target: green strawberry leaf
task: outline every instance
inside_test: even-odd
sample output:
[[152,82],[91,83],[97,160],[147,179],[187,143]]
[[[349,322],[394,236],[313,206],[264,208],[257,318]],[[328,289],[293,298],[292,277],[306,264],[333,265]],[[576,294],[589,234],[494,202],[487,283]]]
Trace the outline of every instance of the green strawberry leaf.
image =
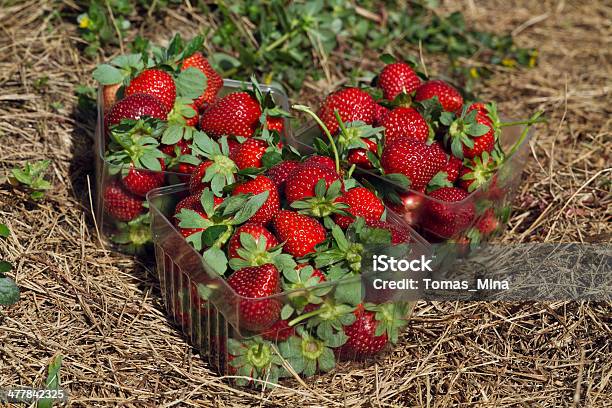
[[205,245],[210,247],[214,245],[220,236],[224,234],[229,228],[227,225],[213,225],[204,230],[202,236],[202,240]]
[[0,237],[5,238],[6,238],[10,235],[10,231],[8,227],[4,224],[0,224]]
[[408,189],[411,183],[409,178],[403,174],[399,173],[392,173],[390,174],[386,174],[384,177],[392,183],[393,183],[404,189]]
[[241,224],[245,222],[253,216],[262,206],[267,200],[269,195],[269,191],[264,191],[248,199],[244,206],[236,213],[232,222],[233,225]]
[[468,127],[467,132],[468,134],[474,137],[478,137],[483,135],[489,132],[490,131],[490,127],[486,125],[478,123],[473,123]]
[[0,261],[0,278],[4,277],[3,273],[9,272],[12,270],[13,266],[10,262],[6,261]]
[[220,249],[215,247],[211,247],[204,252],[202,256],[203,260],[206,265],[212,269],[212,271],[220,275],[224,275],[227,270],[228,265],[228,261],[226,257],[224,252]]
[[121,71],[117,68],[111,65],[107,64],[99,64],[93,72],[93,78],[99,82],[104,85],[108,85],[122,83],[124,76]]
[[205,90],[207,86],[207,79],[203,72],[195,68],[189,67],[178,75],[176,82],[177,94],[178,96],[193,99],[198,98]]
[[20,296],[20,292],[19,288],[11,278],[7,277],[0,277],[0,305],[7,306],[11,305],[15,303],[19,300]]

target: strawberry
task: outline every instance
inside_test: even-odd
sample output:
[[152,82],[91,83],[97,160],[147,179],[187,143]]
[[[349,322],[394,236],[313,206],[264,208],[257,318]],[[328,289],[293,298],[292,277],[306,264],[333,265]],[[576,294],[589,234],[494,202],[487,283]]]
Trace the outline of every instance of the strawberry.
[[290,173],[296,169],[300,164],[300,163],[294,160],[286,160],[279,163],[272,167],[267,171],[267,175],[277,186],[281,191],[284,190],[285,181],[289,177]]
[[196,211],[203,211],[203,209],[200,200],[200,194],[192,194],[179,201],[175,207],[174,215],[173,220],[177,227],[180,221],[175,216],[180,213],[183,208],[184,208]]
[[244,141],[236,150],[232,158],[239,169],[254,168],[260,168],[263,166],[262,162],[262,158],[269,146],[265,140],[251,138]]
[[117,180],[112,180],[105,188],[103,196],[105,211],[119,221],[129,221],[134,219],[144,211],[143,202],[140,198],[126,190],[121,186]]
[[405,226],[389,222],[390,221],[373,220],[369,220],[365,223],[370,227],[375,228],[379,228],[388,230],[391,234],[391,243],[395,245],[403,243],[412,241],[409,229]]
[[222,137],[217,141],[212,139],[202,132],[195,132],[191,146],[192,154],[197,157],[201,157],[204,160],[192,174],[189,185],[191,193],[201,190],[202,186],[210,186],[213,192],[217,196],[222,196],[224,187],[236,183],[236,175],[238,168],[233,160],[229,157],[230,153],[229,143],[227,137]]
[[[373,221],[380,220],[385,210],[385,207],[381,200],[371,191],[364,187],[356,187],[349,190],[336,201],[346,203],[349,207],[345,210],[355,217],[363,217],[366,221]],[[334,220],[341,228],[346,229],[354,220],[354,218],[348,216],[336,214],[334,216]]]
[[332,135],[337,134],[340,129],[337,119],[334,112],[337,110],[341,119],[345,123],[360,121],[370,124],[374,122],[375,101],[368,93],[358,88],[345,88],[332,93],[326,97],[321,106],[319,112],[319,116]]
[[374,117],[373,124],[376,126],[380,126],[381,122],[384,118],[390,111],[390,109],[382,105],[378,104],[376,104],[374,110]]
[[500,223],[495,214],[494,210],[488,207],[484,214],[476,221],[475,226],[482,235],[486,236],[490,235],[498,229],[500,225]]
[[459,186],[463,189],[469,192],[472,192],[477,189],[486,184],[498,167],[492,157],[487,152],[483,152],[482,157],[477,156],[470,160],[466,160],[465,165],[460,169],[459,176]]
[[309,157],[303,162],[304,165],[317,164],[328,168],[335,171],[335,163],[333,159],[331,157],[318,155],[313,155]]
[[282,250],[296,257],[302,257],[315,251],[315,246],[324,241],[326,237],[326,232],[322,225],[315,219],[289,210],[282,210],[278,212],[273,221],[273,226],[279,240],[286,242]]
[[296,201],[306,198],[315,196],[315,187],[319,180],[323,179],[327,189],[335,180],[340,180],[340,176],[335,171],[328,167],[315,163],[309,164],[302,164],[290,174],[286,181],[285,188],[285,197],[290,204]]
[[429,194],[430,199],[425,202],[424,209],[424,214],[421,220],[421,226],[426,230],[442,238],[451,238],[468,227],[473,220],[474,216],[474,205],[470,202],[458,204],[453,203],[463,201],[469,194],[465,191],[455,187],[444,187],[434,191]]
[[414,225],[418,221],[423,203],[425,199],[423,194],[411,192],[397,194],[400,203],[387,200],[386,205],[393,211],[400,215],[405,222],[410,225]]
[[385,303],[378,305],[358,305],[354,311],[355,320],[352,324],[342,327],[348,339],[337,351],[340,355],[356,359],[362,359],[377,354],[390,342],[395,344],[398,340],[400,330],[407,324],[406,319],[409,308],[407,304],[399,302],[393,303]]
[[443,114],[440,119],[443,124],[449,126],[448,132],[444,138],[446,143],[449,144],[453,155],[461,159],[465,157],[471,159],[475,157],[480,156],[485,152],[490,153],[495,148],[496,137],[493,124],[488,116],[478,110],[469,108],[464,110],[457,118]]
[[396,62],[385,66],[378,78],[378,87],[382,89],[384,98],[392,102],[401,93],[410,94],[416,90],[422,82],[410,65],[403,62]]
[[210,159],[199,164],[191,174],[189,182],[189,189],[192,194],[195,194],[201,191],[205,187],[210,183],[205,183],[202,181],[205,175],[207,168],[211,166],[213,163]]
[[429,139],[429,128],[427,123],[423,117],[413,108],[405,107],[397,107],[389,112],[381,122],[381,126],[385,127],[385,144],[389,144],[396,138],[400,136],[408,136],[420,141],[425,142]]
[[105,128],[107,133],[111,126],[118,124],[124,119],[129,119],[136,120],[145,117],[151,117],[163,120],[167,120],[168,110],[159,99],[151,95],[139,94],[134,94],[119,101],[113,106],[105,117]]
[[282,117],[276,117],[268,116],[267,118],[266,116],[266,121],[268,130],[273,131],[275,131],[281,134],[284,128],[284,118]]
[[280,200],[277,187],[272,180],[267,177],[262,175],[259,175],[255,178],[237,186],[232,193],[232,195],[245,194],[251,193],[255,195],[268,191],[269,193],[268,197],[264,203],[250,219],[250,222],[257,224],[266,224],[273,219],[280,209]]
[[398,173],[402,174],[410,180],[410,189],[418,191],[423,191],[425,187],[437,172],[446,164],[447,158],[440,150],[410,137],[404,136],[397,138],[385,146],[381,158],[381,165],[387,174]]
[[[185,227],[180,225],[181,221],[181,213],[183,209],[192,210],[204,220],[209,220],[209,216],[205,213],[201,203],[201,198],[200,194],[195,194],[190,196],[189,196],[182,200],[176,205],[173,218],[175,225],[177,225],[182,235],[186,238],[198,232],[203,231],[207,228],[203,227]],[[213,197],[213,208],[215,208],[221,204],[224,200],[219,197]]]
[[455,112],[461,109],[463,104],[463,99],[460,93],[453,87],[447,83],[441,80],[431,80],[421,85],[416,89],[415,100],[419,102],[436,97],[437,97],[444,110],[448,112]]
[[190,67],[198,69],[206,76],[207,82],[206,88],[203,94],[194,100],[194,105],[198,110],[204,107],[205,103],[213,103],[219,90],[223,87],[223,79],[212,67],[206,58],[201,53],[196,51],[191,55],[185,58],[182,63],[181,70],[183,71]]
[[160,100],[169,112],[173,108],[176,97],[176,86],[174,80],[170,74],[164,71],[157,69],[146,69],[130,81],[130,83],[125,89],[124,93],[126,97],[135,94],[144,94],[153,96]]
[[458,179],[460,170],[462,167],[462,160],[452,155],[449,155],[448,161],[445,167],[441,170],[447,174],[447,178],[449,182],[453,183]]
[[295,335],[295,328],[289,325],[289,320],[279,319],[266,331],[260,335],[264,338],[264,339],[277,342],[281,342],[286,340],[291,336]]
[[[204,231],[207,228],[203,227],[198,227],[192,228],[182,227],[181,228],[179,224],[179,230],[182,235],[186,238],[198,232]],[[202,219],[206,220],[209,218],[206,213],[202,210],[196,209],[192,210],[199,215]]]
[[191,149],[187,141],[181,138],[177,143],[170,145],[161,145],[160,150],[167,155],[171,157],[176,157],[182,155],[191,153]]
[[134,165],[130,165],[127,174],[121,180],[125,188],[134,194],[144,197],[151,189],[160,187],[164,185],[164,174],[165,166],[163,160],[159,159],[161,167],[161,171],[141,170],[134,169]]
[[369,151],[376,155],[377,154],[378,146],[376,142],[370,139],[361,139],[367,146],[367,150],[363,148],[351,149],[348,154],[347,159],[348,163],[352,165],[353,164],[361,168],[366,169],[372,169],[373,166],[368,156],[367,151]]
[[235,160],[235,157],[237,153],[241,146],[241,143],[240,143],[236,140],[232,138],[228,138],[227,141],[229,149],[229,157],[233,160]]
[[248,234],[252,236],[257,244],[263,236],[266,242],[266,250],[274,247],[278,245],[278,242],[276,238],[271,232],[261,225],[249,222],[237,228],[228,244],[228,255],[230,259],[235,258],[240,258],[238,250],[243,247],[240,241],[241,239],[241,234]]
[[273,298],[267,298],[280,292],[280,277],[277,268],[271,264],[266,264],[261,266],[243,268],[235,272],[228,278],[227,282],[241,298],[239,305],[239,312],[240,326],[250,331],[259,332],[269,328],[279,319],[281,307],[280,300]]
[[200,117],[200,129],[212,137],[218,138],[224,135],[233,136],[252,137],[259,124],[259,119],[262,112],[259,102],[247,92],[234,92],[223,97],[211,105]]
[[[234,379],[238,386],[245,386],[262,385],[262,381],[266,384],[275,384],[284,371],[281,367],[284,364],[278,353],[277,349],[268,341],[259,336],[255,336],[245,340],[238,340],[231,338],[227,339],[228,351],[227,349],[227,374],[238,376]],[[225,356],[226,354],[223,350],[217,351],[213,349],[211,354]],[[222,348],[225,343],[225,339],[213,343],[218,343]]]

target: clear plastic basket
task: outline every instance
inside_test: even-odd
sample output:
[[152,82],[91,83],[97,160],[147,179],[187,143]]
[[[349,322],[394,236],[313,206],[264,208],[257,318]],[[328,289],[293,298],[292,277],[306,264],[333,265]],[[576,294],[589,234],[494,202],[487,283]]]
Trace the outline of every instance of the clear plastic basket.
[[[104,133],[104,110],[102,92],[102,88],[98,89],[98,115],[95,134],[94,152],[96,172],[96,219],[98,227],[105,242],[116,250],[126,253],[136,253],[152,256],[148,211],[145,197],[134,197],[135,200],[140,200],[143,205],[141,212],[142,216],[131,222],[122,221],[105,211],[105,203],[104,192],[107,186],[118,181],[118,177],[110,173],[111,166],[105,158],[105,152],[107,140]],[[275,103],[285,111],[289,111],[289,102],[285,91],[275,86],[260,85],[261,92],[270,92]],[[223,96],[232,92],[252,88],[250,83],[233,80],[225,78],[223,88],[219,91],[219,96]],[[142,171],[158,175],[163,179],[163,185],[172,185],[185,182],[185,175],[170,171],[155,172],[155,171]],[[281,138],[288,141],[291,137],[291,131],[288,119],[285,119],[285,125]],[[115,174],[122,169],[114,166],[113,170]]]

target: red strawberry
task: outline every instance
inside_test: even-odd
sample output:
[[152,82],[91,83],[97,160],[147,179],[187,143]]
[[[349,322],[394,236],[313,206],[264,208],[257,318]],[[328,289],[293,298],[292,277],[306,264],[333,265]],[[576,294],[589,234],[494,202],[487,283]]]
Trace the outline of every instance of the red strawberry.
[[275,131],[281,134],[284,128],[284,118],[282,117],[274,117],[268,116],[266,119],[267,126],[269,131]]
[[238,249],[242,248],[242,245],[240,241],[240,235],[243,233],[251,234],[257,243],[261,239],[259,238],[264,237],[266,241],[266,249],[269,249],[278,245],[278,242],[275,236],[263,226],[249,222],[239,227],[234,233],[228,244],[228,253],[229,259],[235,258],[239,258]]
[[368,357],[376,354],[382,350],[388,343],[388,337],[386,331],[378,336],[375,335],[378,324],[379,324],[375,318],[375,313],[364,309],[360,304],[354,312],[356,319],[351,325],[343,327],[345,333],[348,337],[348,341],[337,351],[342,355],[357,359]]
[[285,181],[289,176],[291,172],[297,168],[300,164],[299,162],[292,160],[287,160],[277,164],[271,168],[267,172],[267,176],[276,184],[279,189],[284,189]]
[[290,174],[286,181],[285,188],[285,197],[289,203],[308,197],[315,197],[315,187],[319,180],[324,179],[327,189],[335,180],[340,180],[340,176],[333,170],[326,166],[315,163],[301,165]]
[[279,319],[281,307],[281,302],[276,298],[267,298],[280,292],[280,279],[278,270],[273,264],[266,264],[261,266],[243,268],[235,272],[228,278],[227,283],[235,290],[238,295],[242,297],[239,304],[239,320],[240,326],[250,331],[259,332],[269,328]]
[[[356,187],[349,190],[336,201],[345,203],[350,206],[345,210],[356,217],[362,217],[367,221],[373,221],[380,220],[385,210],[385,207],[381,200],[371,191],[364,187]],[[354,222],[354,218],[348,216],[335,214],[334,216],[334,220],[341,228],[345,229]]]
[[259,119],[262,112],[258,101],[246,92],[236,92],[225,96],[217,101],[204,111],[200,119],[200,124],[201,130],[208,134],[209,137],[217,138],[224,135],[233,136],[251,137],[259,125]]
[[473,203],[467,202],[456,204],[454,203],[462,201],[469,195],[466,191],[453,187],[444,187],[434,191],[429,194],[430,199],[425,202],[424,209],[424,214],[421,220],[421,226],[428,231],[442,238],[451,238],[469,226],[474,217],[474,208]]
[[[186,238],[193,234],[197,233],[198,232],[203,231],[207,228],[192,228],[180,227],[179,225],[179,230],[182,235]],[[204,211],[197,209],[192,210],[195,211],[200,217],[204,219],[208,219],[208,217]]]
[[327,167],[335,171],[335,162],[331,157],[316,155],[315,155],[308,157],[303,163],[304,165],[317,164],[322,166]]
[[143,197],[152,189],[160,187],[164,185],[164,175],[165,165],[163,160],[159,159],[161,167],[161,171],[156,171],[135,169],[133,165],[130,165],[128,172],[121,180],[125,188],[132,193]]
[[482,155],[484,151],[490,153],[493,149],[495,145],[495,134],[493,129],[493,125],[488,116],[479,111],[476,117],[476,122],[489,127],[489,130],[481,136],[477,137],[470,136],[474,144],[473,148],[470,148],[464,144],[463,147],[463,155],[467,158],[474,158]]
[[390,111],[390,109],[382,105],[378,104],[375,105],[374,114],[374,119],[373,124],[376,126],[380,126],[381,122],[384,118]]
[[412,241],[410,231],[407,226],[389,222],[390,221],[372,220],[368,220],[366,223],[369,227],[385,229],[391,232],[391,241],[394,245]]
[[475,226],[480,232],[482,235],[487,236],[491,234],[499,228],[500,224],[497,218],[493,209],[489,207],[482,216],[476,221]]
[[[194,194],[189,196],[188,196],[178,202],[175,208],[174,215],[179,214],[183,208],[184,208],[196,211],[203,211],[200,200],[200,194]],[[174,222],[178,227],[179,220],[175,217],[173,217]]]
[[113,125],[119,124],[124,119],[129,119],[136,120],[146,116],[157,118],[163,120],[167,120],[168,111],[160,100],[153,96],[141,94],[134,94],[119,101],[113,106],[105,117],[105,127],[107,131]]
[[462,160],[457,158],[453,155],[449,155],[448,161],[445,167],[441,171],[447,172],[448,181],[452,183],[456,181],[459,176],[459,172],[462,167]]
[[189,118],[188,117],[184,117],[185,121],[185,126],[195,127],[199,124],[199,119],[198,110],[195,104],[195,103],[187,105],[190,107],[195,111],[195,115]]
[[229,152],[229,157],[233,160],[235,160],[235,157],[237,153],[241,146],[241,144],[236,140],[232,138],[228,138],[227,141],[230,153]]
[[409,94],[415,91],[422,82],[410,65],[403,62],[397,62],[385,66],[378,78],[378,87],[383,90],[383,94],[385,99],[392,101],[400,94],[403,93]]
[[392,143],[386,145],[381,156],[381,164],[387,174],[400,173],[406,176],[411,181],[410,188],[417,191],[423,191],[425,187],[436,173],[445,165],[447,160],[446,155],[439,150],[413,138],[404,136],[396,138]]
[[427,141],[429,137],[429,128],[427,123],[423,117],[413,108],[403,107],[397,107],[388,113],[381,122],[381,126],[385,127],[385,144],[389,144],[396,138],[400,136],[408,136],[423,142]]
[[115,218],[120,221],[129,221],[135,218],[144,211],[143,203],[142,199],[124,189],[117,180],[112,180],[106,187],[103,194],[104,206],[106,212]]
[[287,320],[279,319],[265,332],[261,334],[264,339],[277,342],[281,342],[286,340],[291,336],[295,335],[295,328],[288,325],[289,321]]
[[173,108],[176,98],[176,86],[172,77],[169,73],[158,69],[146,69],[130,81],[130,84],[126,87],[124,92],[126,96],[137,94],[145,94],[153,96],[159,99],[169,112]]
[[393,211],[400,215],[407,224],[414,225],[418,221],[423,203],[425,199],[424,195],[417,193],[410,192],[406,193],[399,193],[400,203],[386,202],[387,206]]
[[185,70],[190,67],[195,68],[203,72],[207,79],[207,84],[204,93],[194,101],[195,106],[199,109],[203,107],[205,103],[214,103],[217,94],[223,85],[223,79],[212,67],[204,56],[200,52],[196,52],[184,59],[180,70]]
[[206,170],[209,166],[213,164],[213,161],[208,160],[199,164],[195,170],[191,174],[189,182],[189,189],[192,194],[200,193],[204,187],[208,186],[208,183],[205,183],[201,180],[204,178]]
[[468,109],[469,110],[467,111],[476,110],[485,115],[488,115],[488,109],[487,109],[485,104],[481,102],[473,102]]
[[280,209],[280,200],[277,187],[272,180],[267,177],[259,174],[256,178],[239,185],[235,188],[232,195],[252,193],[254,196],[268,190],[269,194],[267,199],[264,203],[249,220],[249,222],[257,224],[266,224],[273,219]]
[[460,93],[452,86],[441,80],[431,80],[423,84],[416,89],[415,100],[420,102],[437,96],[438,100],[445,111],[451,112],[455,112],[461,109],[463,105],[463,99]]
[[239,169],[252,168],[260,168],[263,166],[262,162],[262,158],[269,146],[267,142],[263,140],[250,138],[243,142],[237,149],[232,158]]
[[[368,169],[372,169],[373,166],[368,157],[366,149],[362,148],[358,148],[356,149],[351,149],[348,155],[347,160],[349,164],[354,164],[361,168]],[[376,142],[370,139],[362,139],[364,143],[368,146],[368,150],[376,155],[377,154],[378,146]]]
[[358,88],[344,88],[328,95],[323,102],[318,115],[330,132],[334,135],[339,132],[339,125],[333,111],[337,110],[341,119],[345,123],[360,121],[370,124],[374,122],[375,101],[368,93]]
[[191,154],[191,149],[187,141],[181,138],[176,144],[170,145],[161,145],[160,148],[161,151],[171,157],[176,157],[177,153],[177,149],[181,155],[186,154]]
[[302,257],[310,253],[314,252],[316,245],[324,241],[326,237],[326,233],[324,228],[316,219],[288,210],[280,210],[273,221],[273,226],[280,241],[285,242],[283,249],[286,252],[296,257]]
[[[320,270],[313,267],[313,271],[312,272],[311,277],[315,276],[318,278],[319,282],[323,282],[326,281],[326,277],[324,273]],[[306,267],[311,265],[307,263],[302,263],[297,265],[295,269],[299,271],[300,270]]]

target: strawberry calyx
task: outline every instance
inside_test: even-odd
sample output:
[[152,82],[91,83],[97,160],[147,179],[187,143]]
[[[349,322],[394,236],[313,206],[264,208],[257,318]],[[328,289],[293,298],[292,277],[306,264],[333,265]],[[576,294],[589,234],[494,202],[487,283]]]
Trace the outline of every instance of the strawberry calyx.
[[213,163],[206,168],[202,181],[204,183],[210,183],[211,189],[216,196],[220,197],[223,192],[223,188],[236,182],[235,175],[238,171],[236,163],[229,157],[230,153],[227,137],[221,137],[219,144],[202,132],[196,131],[193,136],[192,153],[204,157]]
[[334,113],[340,128],[340,132],[337,136],[339,152],[342,159],[345,160],[345,153],[352,149],[360,148],[369,149],[369,147],[363,139],[368,139],[377,142],[381,140],[384,127],[374,127],[361,121],[357,121],[345,123],[341,118],[337,109]]
[[283,280],[282,284],[283,290],[289,292],[288,297],[289,302],[285,304],[281,310],[281,319],[285,320],[290,318],[296,311],[302,313],[307,305],[320,305],[323,301],[322,297],[326,295],[333,289],[333,285],[327,285],[320,288],[321,278],[314,273],[314,269],[310,264],[305,266],[299,266],[290,270],[286,269],[283,272]]
[[237,252],[240,257],[230,259],[229,266],[234,270],[252,266],[261,266],[267,264],[274,264],[278,270],[282,272],[294,270],[297,264],[291,255],[282,253],[282,244],[267,250],[267,239],[261,235],[257,241],[250,233],[242,232],[239,237],[241,248],[237,248]]
[[306,376],[312,376],[319,372],[327,372],[331,370],[335,367],[335,357],[330,347],[334,347],[324,340],[318,339],[310,334],[300,326],[296,331],[298,336],[293,336],[279,345],[279,349],[282,355],[297,374],[302,374]]
[[168,115],[166,127],[163,132],[161,142],[168,145],[176,144],[181,140],[191,140],[195,131],[195,128],[187,124],[188,119],[194,118],[197,114],[197,113],[193,106],[193,99],[180,96],[176,98],[174,106]]
[[143,214],[130,221],[117,223],[118,232],[114,234],[110,237],[111,241],[117,244],[124,246],[126,246],[122,248],[126,250],[130,253],[138,253],[142,250],[144,246],[152,241],[150,225],[150,218],[149,214]]
[[161,161],[165,158],[165,154],[158,149],[159,145],[157,138],[160,129],[159,125],[161,122],[153,118],[133,120],[124,120],[119,124],[111,127],[110,136],[110,142],[108,148],[109,153],[107,159],[111,165],[111,174],[115,174],[120,168],[122,172],[128,173],[130,166],[140,169],[159,171],[163,170]]
[[294,326],[301,322],[306,321],[306,328],[310,330],[316,330],[317,337],[322,340],[328,345],[332,347],[339,347],[346,342],[348,338],[342,328],[351,324],[355,321],[355,315],[353,314],[355,307],[350,305],[336,302],[333,298],[327,298],[317,309],[301,315],[288,322],[289,326]]
[[411,307],[409,303],[403,302],[395,302],[393,303],[385,303],[376,305],[372,304],[368,304],[364,305],[364,309],[375,313],[375,319],[378,323],[375,332],[375,336],[380,336],[386,333],[388,338],[393,344],[397,343],[400,330],[408,324],[406,319]]
[[470,148],[474,148],[474,142],[473,138],[479,137],[484,135],[491,130],[490,126],[478,123],[476,119],[479,111],[475,110],[468,111],[468,107],[464,107],[459,117],[450,112],[443,112],[440,116],[440,122],[449,128],[447,133],[444,138],[446,143],[450,143],[451,150],[454,156],[463,159],[463,146]]
[[351,214],[344,210],[350,207],[342,202],[337,201],[340,195],[343,185],[342,180],[336,180],[326,189],[326,179],[320,179],[314,187],[315,196],[305,198],[291,203],[291,207],[295,208],[300,214],[304,214],[319,218],[324,218],[327,224],[330,220],[327,220],[331,214],[339,214],[349,216]]
[[464,162],[464,167],[470,170],[461,175],[460,179],[468,183],[469,183],[468,192],[471,192],[484,185],[496,171],[499,166],[502,159],[497,156],[489,155],[486,151],[480,156],[476,156],[473,160]]
[[134,53],[134,54],[121,55],[113,59],[108,63],[98,65],[93,72],[93,78],[103,85],[110,85],[123,83],[125,85],[129,84],[129,79],[133,77],[145,68],[145,64],[142,54]]
[[284,374],[285,370],[281,368],[282,364],[282,359],[271,342],[263,339],[259,336],[256,336],[251,339],[240,341],[232,338],[228,339],[228,351],[231,357],[229,364],[232,371],[244,378],[236,378],[237,385],[247,385],[253,383],[254,380],[259,380],[274,384]]

